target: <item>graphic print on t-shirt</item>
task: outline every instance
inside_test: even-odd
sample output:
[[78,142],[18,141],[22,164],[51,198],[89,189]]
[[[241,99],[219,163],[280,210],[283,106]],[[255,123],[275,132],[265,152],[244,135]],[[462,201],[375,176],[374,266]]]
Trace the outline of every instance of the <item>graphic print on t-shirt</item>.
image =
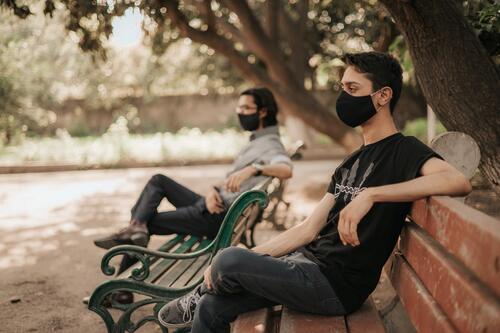
[[363,190],[363,185],[367,178],[371,173],[374,166],[373,162],[370,163],[368,167],[365,171],[363,176],[360,180],[359,184],[353,184],[356,182],[359,165],[359,157],[355,162],[350,169],[345,168],[341,168],[339,171],[341,175],[341,179],[340,183],[336,183],[335,186],[334,196],[336,199],[343,194],[343,198],[346,203],[353,199],[359,192]]

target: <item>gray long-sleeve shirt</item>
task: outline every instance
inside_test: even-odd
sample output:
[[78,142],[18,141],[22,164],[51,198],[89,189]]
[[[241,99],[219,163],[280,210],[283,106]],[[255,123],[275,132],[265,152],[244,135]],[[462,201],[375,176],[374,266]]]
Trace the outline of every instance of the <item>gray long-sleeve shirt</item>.
[[[258,163],[263,165],[284,164],[288,165],[292,168],[292,162],[285,149],[280,138],[278,126],[269,126],[255,131],[250,136],[250,141],[240,152],[233,163],[231,168],[226,177],[254,163]],[[229,192],[221,188],[219,192],[224,202],[225,207],[228,208],[231,204],[241,193],[250,189],[264,180],[268,177],[261,174],[261,176],[252,176],[241,184],[239,192]]]

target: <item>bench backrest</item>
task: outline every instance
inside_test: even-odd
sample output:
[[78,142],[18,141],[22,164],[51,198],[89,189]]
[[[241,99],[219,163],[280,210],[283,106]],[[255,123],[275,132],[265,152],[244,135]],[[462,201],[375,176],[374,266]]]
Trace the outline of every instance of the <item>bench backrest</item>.
[[389,268],[389,275],[402,303],[405,307],[411,320],[418,332],[500,332],[500,221],[449,197],[431,197],[414,203],[409,221],[403,229],[398,247]]

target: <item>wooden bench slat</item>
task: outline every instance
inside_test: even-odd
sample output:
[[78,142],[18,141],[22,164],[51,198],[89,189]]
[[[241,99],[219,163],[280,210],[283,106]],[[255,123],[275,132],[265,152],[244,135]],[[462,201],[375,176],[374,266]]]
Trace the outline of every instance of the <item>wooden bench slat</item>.
[[255,220],[258,216],[260,210],[258,204],[254,203],[246,209],[242,215],[238,220],[234,227],[232,239],[231,246],[237,246],[240,242],[242,237],[256,222]]
[[189,283],[194,282],[197,278],[203,274],[204,268],[208,266],[208,262],[210,258],[210,254],[205,254],[207,255],[201,256],[196,258],[196,260],[183,275],[178,278],[171,286],[173,288],[181,288],[185,286]]
[[459,260],[500,297],[500,229],[497,220],[456,200],[449,197],[432,197],[428,199],[417,200],[413,205],[411,216],[412,220],[423,228],[449,252]]
[[377,310],[374,305],[371,296],[363,305],[360,309],[350,315],[346,316],[347,325],[349,333],[385,333],[385,329]]
[[273,333],[272,308],[264,308],[239,315],[232,328],[232,333]]
[[[156,266],[152,268],[150,274],[145,282],[153,283],[171,267],[178,260],[174,259],[162,259]],[[200,240],[200,238],[195,236],[190,236],[182,245],[173,252],[176,253],[185,253],[190,251],[192,247],[196,245]]]
[[[160,278],[156,280],[156,284],[164,286],[169,286],[175,282],[179,277],[185,274],[185,273],[190,267],[199,257],[195,257],[190,259],[178,260],[172,268],[165,274]],[[203,239],[194,250],[195,251],[201,250],[210,244],[211,240]]]
[[[158,251],[166,252],[172,249],[174,246],[183,242],[186,237],[186,235],[181,235],[179,234],[175,236],[175,237],[168,241],[158,248]],[[155,258],[156,261],[159,258]]]
[[280,324],[280,332],[287,333],[348,333],[346,326],[345,321],[343,316],[324,316],[299,312],[283,307]]
[[239,218],[236,224],[235,225],[233,232],[231,246],[233,246],[237,245],[240,241],[241,237],[245,231],[247,225],[248,217],[249,216],[244,216],[240,218]]
[[390,276],[392,283],[398,294],[400,299],[404,306],[410,319],[418,332],[425,333],[429,332],[452,333],[457,332],[439,306],[426,289],[415,273],[408,264],[401,256],[398,255],[393,258],[393,265]]
[[500,300],[468,270],[457,260],[448,253],[422,229],[410,222],[401,235],[401,250],[410,265],[429,292],[438,303],[443,311],[460,331],[467,332],[500,332]]

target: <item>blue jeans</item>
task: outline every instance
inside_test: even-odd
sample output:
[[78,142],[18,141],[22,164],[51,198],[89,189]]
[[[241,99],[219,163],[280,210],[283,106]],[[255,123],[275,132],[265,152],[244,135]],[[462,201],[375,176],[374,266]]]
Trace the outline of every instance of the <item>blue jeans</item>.
[[230,247],[220,251],[213,261],[211,272],[213,287],[208,293],[204,294],[198,303],[191,332],[196,333],[221,333],[230,332],[230,324],[239,314],[279,304],[298,311],[327,315],[345,315],[346,311],[331,287],[327,279],[321,272],[317,264],[304,257],[302,253],[294,252],[283,257],[277,258],[236,247]]

